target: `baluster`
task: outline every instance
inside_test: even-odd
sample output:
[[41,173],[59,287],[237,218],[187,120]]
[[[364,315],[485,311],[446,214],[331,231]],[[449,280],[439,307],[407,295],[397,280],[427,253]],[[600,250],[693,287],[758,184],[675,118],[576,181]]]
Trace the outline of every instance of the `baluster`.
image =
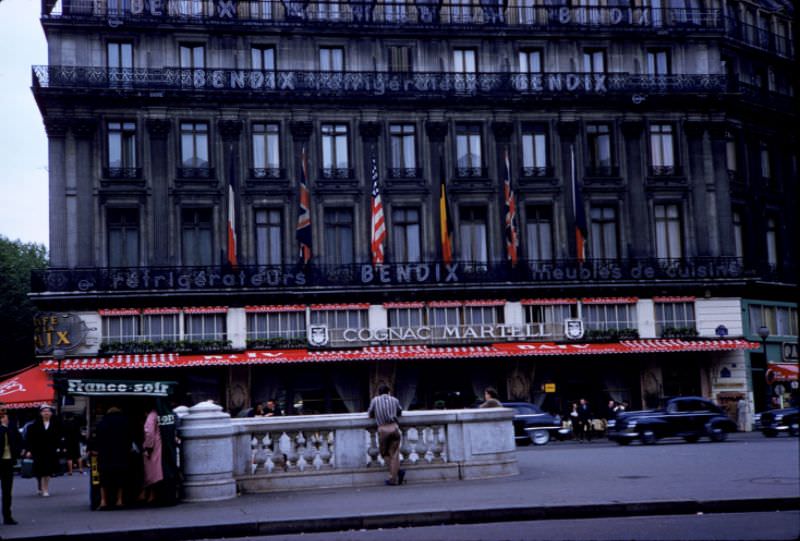
[[434,458],[433,449],[435,445],[435,432],[432,426],[429,426],[424,427],[422,432],[423,440],[423,447],[425,450],[423,457],[427,463],[431,463]]
[[320,445],[318,457],[321,463],[320,468],[324,466],[327,467],[332,465],[331,461],[333,456],[330,449],[329,438],[332,442],[333,438],[333,430],[324,435],[320,439]]
[[[298,444],[296,440],[297,436],[293,437],[286,435],[286,449],[287,470],[289,471],[298,470],[298,463],[301,458],[297,448]],[[283,441],[283,435],[282,437],[282,443]]]
[[408,459],[411,464],[415,464],[419,461],[420,457],[417,451],[417,446],[419,442],[420,438],[420,433],[418,427],[412,427],[407,431],[409,443],[410,453],[409,451]]
[[275,469],[276,465],[274,461],[274,454],[273,445],[274,441],[270,435],[268,431],[264,436],[261,443],[263,447],[265,456],[265,460],[264,467],[267,473],[271,473]]
[[367,449],[366,466],[369,467],[374,465],[379,462],[379,449],[377,441],[377,433],[376,429],[368,429],[364,432],[367,439]]
[[434,427],[435,433],[435,444],[433,449],[434,461],[439,462],[447,462],[446,451],[446,431],[445,426],[439,426]]

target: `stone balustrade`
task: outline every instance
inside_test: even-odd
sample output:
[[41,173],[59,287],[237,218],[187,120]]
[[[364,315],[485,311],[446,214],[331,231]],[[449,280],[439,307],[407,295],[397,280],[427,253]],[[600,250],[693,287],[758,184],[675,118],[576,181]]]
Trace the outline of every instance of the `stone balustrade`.
[[[191,408],[181,416],[180,434],[182,439],[185,500],[191,501],[221,500],[235,497],[237,492],[263,492],[381,484],[387,475],[383,459],[379,453],[375,423],[365,413],[328,415],[246,418],[230,418],[218,405],[202,403]],[[403,438],[400,451],[402,468],[406,469],[409,482],[453,481],[514,475],[518,473],[512,423],[513,411],[503,408],[487,409],[415,411],[404,413],[400,422]]]

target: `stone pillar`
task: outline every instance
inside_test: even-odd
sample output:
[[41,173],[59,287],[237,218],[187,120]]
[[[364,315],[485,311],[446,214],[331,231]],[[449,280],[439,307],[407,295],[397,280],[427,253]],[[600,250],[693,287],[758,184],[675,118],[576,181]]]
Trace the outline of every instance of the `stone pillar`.
[[62,117],[48,116],[44,120],[48,141],[49,197],[49,259],[51,267],[64,267],[68,265],[67,254],[67,233],[68,229],[66,199],[66,185],[65,142],[68,125]]
[[[581,156],[576,140],[579,126],[577,120],[560,120],[557,125],[560,143],[561,167],[561,176],[564,189],[561,204],[565,211],[563,215],[568,221],[562,230],[568,232],[566,242],[560,243],[562,252],[555,254],[556,258],[569,258],[576,257],[577,249],[574,231],[575,216],[572,204],[573,198],[571,149],[574,149],[575,158],[576,178],[579,183],[582,177],[580,164],[582,163]],[[565,245],[567,249],[564,253]]]
[[714,182],[716,206],[716,220],[711,222],[717,224],[719,244],[716,252],[711,255],[726,256],[735,256],[735,243],[730,192],[730,183],[727,171],[726,156],[726,125],[722,122],[714,122],[708,130],[710,136]]
[[76,140],[76,196],[77,202],[75,210],[76,216],[70,216],[69,221],[77,226],[75,228],[77,251],[76,265],[83,267],[90,267],[95,265],[94,250],[95,245],[94,230],[95,209],[94,200],[94,180],[93,167],[95,163],[93,152],[93,143],[97,129],[97,120],[87,118],[80,118],[72,120],[72,131]]
[[707,201],[709,184],[714,184],[706,177],[704,145],[705,124],[701,122],[689,121],[684,124],[684,129],[687,138],[688,156],[686,161],[687,169],[687,174],[691,192],[692,207],[695,212],[691,219],[694,224],[695,254],[699,256],[711,256],[711,249],[709,233],[714,225],[710,220]]
[[624,139],[628,189],[627,193],[630,216],[631,230],[637,232],[629,238],[630,246],[629,257],[646,257],[652,254],[652,234],[648,214],[648,203],[645,191],[646,177],[647,173],[643,166],[643,158],[645,150],[642,144],[643,123],[640,119],[622,121],[622,130]]
[[169,193],[170,175],[168,169],[168,158],[169,154],[167,140],[171,125],[170,121],[165,119],[147,119],[146,126],[149,136],[150,149],[149,164],[149,178],[152,191],[150,214],[152,218],[152,242],[150,243],[152,252],[152,262],[156,265],[168,265],[170,261],[170,226],[171,207]]
[[[428,147],[432,190],[431,195],[430,208],[435,209],[431,214],[432,224],[427,228],[429,232],[425,237],[429,240],[425,244],[430,247],[428,253],[422,256],[430,260],[438,260],[442,258],[441,243],[441,233],[439,221],[439,211],[440,183],[451,177],[447,170],[445,144],[444,142],[448,132],[448,124],[443,121],[426,121],[425,127],[429,140]],[[451,213],[455,208],[452,196],[449,192]],[[457,259],[456,253],[453,253],[454,259]]]
[[[223,144],[223,170],[220,176],[226,186],[231,181],[234,187],[234,191],[237,197],[234,203],[236,206],[234,212],[234,228],[237,244],[235,248],[238,264],[247,262],[247,253],[240,248],[247,245],[239,235],[247,229],[244,225],[242,206],[240,202],[242,181],[243,177],[241,165],[239,159],[240,137],[242,130],[242,124],[240,120],[223,119],[218,121],[218,128]],[[226,219],[231,211],[228,207],[227,186],[223,197]],[[224,261],[227,262],[229,257],[227,243],[227,238],[223,238],[221,245],[225,247]]]
[[184,500],[189,501],[215,501],[235,498],[237,493],[233,470],[234,460],[234,449],[233,445],[234,429],[229,415],[223,412],[221,407],[210,402],[202,402],[190,408],[188,414],[182,417],[179,430],[182,446],[184,481]]

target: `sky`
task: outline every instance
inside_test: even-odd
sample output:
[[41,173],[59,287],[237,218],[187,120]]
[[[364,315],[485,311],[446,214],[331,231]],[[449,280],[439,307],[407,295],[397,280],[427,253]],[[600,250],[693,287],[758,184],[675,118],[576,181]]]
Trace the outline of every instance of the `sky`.
[[11,239],[48,245],[48,199],[47,140],[41,117],[30,89],[32,64],[47,64],[46,41],[39,21],[41,0],[0,0],[0,235]]

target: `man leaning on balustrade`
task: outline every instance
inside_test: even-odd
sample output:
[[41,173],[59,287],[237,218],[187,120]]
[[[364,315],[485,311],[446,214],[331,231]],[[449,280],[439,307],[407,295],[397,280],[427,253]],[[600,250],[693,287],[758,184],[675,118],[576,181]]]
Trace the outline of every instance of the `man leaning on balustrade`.
[[397,419],[402,413],[402,408],[398,400],[389,394],[390,390],[387,385],[381,384],[378,389],[378,396],[373,398],[368,409],[368,415],[376,420],[378,433],[380,454],[384,459],[389,469],[390,477],[385,483],[393,486],[403,484],[405,476],[405,471],[399,469],[399,452],[401,441],[401,434]]

